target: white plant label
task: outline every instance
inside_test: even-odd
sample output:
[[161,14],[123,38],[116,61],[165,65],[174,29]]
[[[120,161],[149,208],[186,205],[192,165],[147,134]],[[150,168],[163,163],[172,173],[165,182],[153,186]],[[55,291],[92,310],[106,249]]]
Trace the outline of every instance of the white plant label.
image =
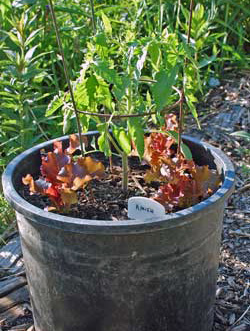
[[149,198],[141,197],[133,197],[128,199],[128,217],[132,219],[141,220],[150,220],[157,219],[164,216],[165,214],[165,209],[161,204],[154,200]]

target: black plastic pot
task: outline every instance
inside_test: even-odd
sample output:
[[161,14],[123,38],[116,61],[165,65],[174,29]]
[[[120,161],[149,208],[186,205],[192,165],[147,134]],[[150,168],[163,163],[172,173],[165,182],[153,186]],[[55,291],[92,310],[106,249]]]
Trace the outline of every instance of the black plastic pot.
[[[223,177],[223,184],[219,190],[208,199],[192,207],[170,215],[159,221],[143,221],[127,220],[115,222],[107,220],[101,221],[71,218],[44,211],[30,204],[22,198],[18,192],[21,186],[21,178],[28,173],[35,174],[39,172],[40,160],[39,152],[41,148],[51,149],[52,141],[37,146],[21,154],[9,164],[3,176],[3,187],[6,198],[16,210],[33,309],[36,331],[210,331],[212,326],[219,251],[224,206],[233,189],[234,179],[234,172],[232,164],[222,152],[207,144],[198,142],[191,138],[185,138],[186,142],[193,152],[194,158],[199,165],[208,164],[218,169]],[[67,143],[67,137],[63,137],[64,142]]]

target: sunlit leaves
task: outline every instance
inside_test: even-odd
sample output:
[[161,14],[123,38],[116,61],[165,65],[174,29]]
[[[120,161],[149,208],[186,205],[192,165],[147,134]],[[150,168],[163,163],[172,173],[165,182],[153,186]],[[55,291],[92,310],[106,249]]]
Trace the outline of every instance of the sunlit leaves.
[[131,151],[131,142],[129,137],[126,131],[123,127],[119,127],[119,126],[113,124],[112,127],[112,133],[113,133],[116,140],[124,152],[125,152],[128,156]]
[[111,154],[110,145],[108,136],[108,132],[109,128],[108,127],[108,123],[99,123],[98,125],[97,123],[97,128],[100,133],[99,137],[98,138],[98,144],[99,148],[106,156],[110,156]]
[[56,112],[64,103],[64,99],[65,99],[64,93],[60,92],[60,94],[55,96],[49,104],[47,109],[46,112],[45,116],[50,116]]
[[136,117],[134,118],[129,118],[128,121],[128,128],[131,138],[135,145],[138,152],[140,158],[142,158],[144,153],[144,131],[141,125],[140,124],[140,118],[136,118]]
[[148,53],[149,52],[152,63],[153,66],[156,71],[158,71],[161,59],[161,48],[159,44],[160,43],[153,42],[149,45],[148,49]]
[[155,78],[157,82],[153,85],[152,90],[154,98],[157,108],[157,110],[161,110],[168,102],[172,91],[172,87],[176,81],[177,78],[178,68],[177,66],[173,67],[170,72],[166,72],[165,70],[162,70],[156,74]]
[[[19,152],[30,147],[35,143],[41,140],[47,139],[49,135],[49,128],[53,121],[44,120],[44,112],[47,105],[43,104],[44,100],[49,97],[55,92],[49,89],[50,74],[45,70],[44,59],[49,52],[41,52],[41,44],[39,41],[40,35],[44,28],[35,28],[39,25],[34,23],[35,14],[28,8],[21,11],[17,11],[7,5],[8,1],[3,2],[7,4],[3,12],[3,6],[0,6],[0,20],[4,28],[1,32],[2,36],[1,45],[1,69],[0,89],[1,93],[0,98],[1,109],[0,114],[0,141],[1,149],[0,154],[2,161],[0,168],[7,163]],[[53,131],[57,134],[57,128]],[[1,16],[6,15],[5,19]],[[42,89],[46,86],[45,90]]]
[[102,12],[101,15],[104,26],[105,32],[108,34],[112,34],[112,29],[111,24],[109,18],[104,14],[106,13]]
[[95,96],[96,90],[98,86],[98,82],[95,76],[96,75],[91,75],[91,76],[87,78],[86,83],[86,88],[89,99],[89,103],[91,104],[91,103],[95,102]]

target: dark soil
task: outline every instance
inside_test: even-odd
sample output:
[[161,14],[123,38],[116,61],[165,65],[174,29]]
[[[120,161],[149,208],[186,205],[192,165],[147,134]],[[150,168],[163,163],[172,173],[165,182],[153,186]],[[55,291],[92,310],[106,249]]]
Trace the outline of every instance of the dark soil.
[[[68,213],[63,213],[63,215],[84,219],[103,220],[120,220],[128,219],[127,212],[128,200],[130,197],[137,196],[150,197],[154,196],[160,184],[161,183],[156,182],[149,184],[145,183],[144,179],[144,175],[149,166],[147,165],[142,165],[138,157],[129,156],[129,166],[130,170],[128,179],[129,183],[127,192],[123,192],[122,187],[122,182],[121,173],[122,175],[121,159],[115,155],[113,158],[113,168],[111,173],[110,171],[108,159],[105,159],[101,153],[95,153],[92,157],[102,162],[106,168],[106,177],[101,180],[94,179],[86,188],[87,189],[78,191],[78,204],[72,205]],[[42,209],[45,209],[52,204],[47,197],[36,194],[30,195],[28,187],[24,186],[20,193],[30,203]]]

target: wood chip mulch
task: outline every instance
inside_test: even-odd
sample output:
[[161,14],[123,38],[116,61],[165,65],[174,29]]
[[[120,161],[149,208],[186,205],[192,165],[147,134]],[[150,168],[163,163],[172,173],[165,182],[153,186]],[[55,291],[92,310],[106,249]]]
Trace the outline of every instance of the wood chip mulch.
[[227,75],[218,87],[210,90],[203,105],[200,105],[199,113],[204,112],[200,120],[203,131],[199,131],[191,119],[187,129],[188,133],[208,142],[224,151],[230,158],[233,162],[236,170],[236,183],[235,192],[232,196],[225,211],[220,258],[216,295],[215,316],[213,331],[250,331],[250,142],[240,138],[231,135],[232,132],[239,131],[245,131],[250,133],[250,72],[237,74],[234,72]]
[[[203,114],[200,119],[202,131],[198,130],[191,117],[188,122],[187,133],[206,141],[223,150],[233,161],[236,169],[236,189],[226,208],[222,238],[216,295],[215,314],[213,331],[250,331],[250,142],[230,135],[234,131],[244,130],[250,133],[250,72],[240,73],[231,72],[227,74],[218,87],[212,88],[207,95],[205,102],[199,106],[199,114]],[[0,238],[8,244],[0,248],[0,331],[34,331],[32,315],[32,309],[30,305],[27,284],[18,235],[13,226]]]

